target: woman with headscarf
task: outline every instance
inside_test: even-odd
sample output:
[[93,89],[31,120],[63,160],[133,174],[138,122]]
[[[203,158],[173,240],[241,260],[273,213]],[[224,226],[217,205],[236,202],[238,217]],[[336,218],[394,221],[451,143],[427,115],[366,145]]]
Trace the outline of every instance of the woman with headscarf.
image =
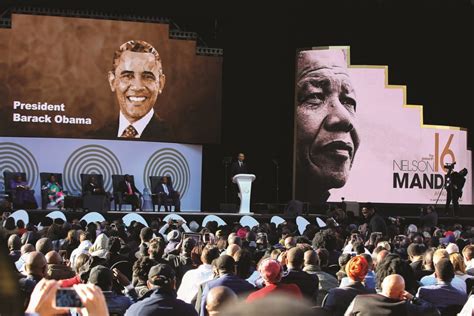
[[347,277],[350,279],[350,283],[345,286],[331,289],[323,301],[323,308],[331,313],[331,315],[339,316],[343,316],[355,296],[362,294],[369,294],[375,292],[366,288],[362,282],[365,278],[369,269],[368,262],[363,256],[359,255],[349,260],[345,267]]
[[283,268],[281,264],[277,261],[271,258],[267,258],[262,261],[259,266],[259,270],[260,274],[264,281],[265,287],[257,291],[252,293],[247,297],[246,302],[250,302],[267,297],[273,295],[277,294],[290,295],[294,298],[299,299],[303,298],[301,291],[297,285],[293,284],[285,284],[280,282],[283,274]]

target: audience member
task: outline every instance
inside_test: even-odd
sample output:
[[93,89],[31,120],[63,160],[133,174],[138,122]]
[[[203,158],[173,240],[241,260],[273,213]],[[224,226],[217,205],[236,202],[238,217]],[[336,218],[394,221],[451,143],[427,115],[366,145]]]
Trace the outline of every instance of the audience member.
[[468,279],[474,279],[474,276],[468,275],[466,272],[466,266],[463,259],[462,255],[456,252],[457,253],[451,253],[449,257],[450,260],[453,265],[454,270],[455,274],[455,278],[458,278],[464,281]]
[[197,267],[194,263],[192,259],[192,252],[196,244],[196,240],[192,238],[185,238],[182,242],[179,255],[175,255],[171,254],[167,257],[169,264],[176,272],[177,283],[176,285],[178,288],[183,277],[186,272]]
[[229,288],[224,286],[219,286],[214,288],[209,291],[206,303],[206,309],[209,316],[226,315],[222,313],[222,309],[227,305],[239,304],[238,303],[237,295]]
[[275,295],[289,295],[294,296],[295,299],[302,299],[303,297],[302,293],[300,289],[297,285],[293,284],[287,284],[281,283],[283,272],[283,268],[279,262],[273,259],[267,258],[262,261],[259,266],[259,272],[263,279],[265,284],[265,287],[257,291],[252,293],[247,297],[246,302],[250,302],[264,298],[268,296]]
[[235,305],[229,305],[222,311],[222,315],[229,316],[260,316],[264,315],[279,316],[312,316],[316,315],[314,310],[311,308],[311,304],[305,303],[300,300],[296,300],[292,297],[284,296],[270,296],[260,300],[256,300],[252,302],[240,305],[237,309]]
[[281,283],[292,284],[296,284],[300,289],[303,295],[306,299],[310,300],[314,303],[318,302],[317,301],[319,286],[319,279],[317,274],[310,274],[304,271],[303,272],[304,262],[304,251],[298,247],[294,247],[287,251],[287,270],[282,279]]
[[36,251],[40,252],[44,255],[53,250],[54,250],[53,247],[52,241],[48,238],[44,237],[37,241],[35,247]]
[[449,259],[443,258],[436,261],[435,267],[436,285],[429,285],[420,287],[416,296],[433,304],[441,311],[446,310],[450,305],[459,306],[459,312],[467,300],[467,295],[465,291],[461,291],[453,286],[451,283],[454,278],[454,268]]
[[470,275],[474,275],[474,245],[468,245],[463,249],[462,253],[466,266],[466,272]]
[[334,288],[330,290],[322,306],[332,314],[336,316],[343,315],[356,295],[373,293],[374,292],[366,288],[362,283],[368,271],[368,264],[366,259],[362,256],[355,256],[345,266],[347,276],[352,282],[346,286],[338,288]]
[[9,256],[12,261],[15,262],[20,259],[21,255],[21,241],[18,235],[16,234],[12,234],[8,239],[8,244]]
[[207,296],[210,290],[215,287],[220,286],[225,286],[231,289],[235,294],[240,295],[247,294],[254,291],[254,287],[250,283],[243,279],[235,275],[235,260],[231,257],[227,255],[222,255],[216,259],[216,269],[218,274],[218,278],[214,280],[207,282],[204,288],[201,300],[200,311],[199,315],[204,316],[205,314],[205,309]]
[[154,266],[158,264],[155,260],[145,256],[140,257],[133,265],[132,270],[132,283],[138,296],[138,297],[142,297],[149,291],[148,284],[148,276],[150,269]]
[[405,289],[409,292],[413,294],[415,293],[419,286],[417,281],[416,281],[414,273],[408,262],[402,259],[398,254],[390,253],[377,265],[376,274],[376,288],[381,289],[382,282],[384,278],[390,275],[395,274],[399,274],[404,278],[405,282]]
[[438,224],[438,215],[436,211],[433,206],[428,206],[425,214],[423,211],[420,217],[421,227],[423,228],[427,228],[432,229],[432,228],[437,226]]
[[214,275],[211,263],[214,260],[218,258],[220,254],[218,248],[214,246],[209,245],[204,248],[202,252],[201,257],[202,264],[198,268],[187,271],[184,275],[177,293],[177,297],[187,303],[191,303],[194,298],[197,294],[200,284],[208,281],[213,279]]
[[176,274],[173,269],[173,268],[165,264],[158,264],[150,269],[148,277],[148,286],[151,290],[136,303],[132,304],[125,314],[127,316],[136,316],[134,315],[147,316],[157,315],[166,316],[193,316],[197,315],[196,311],[193,306],[176,298]]
[[[444,316],[460,310],[474,281],[474,248],[473,244],[474,228],[457,224],[441,225],[437,228],[420,227],[398,218],[386,227],[386,234],[371,230],[383,230],[379,215],[373,212],[373,207],[364,207],[366,222],[359,226],[356,218],[334,211],[329,212],[338,218],[339,226],[329,219],[323,229],[311,224],[301,235],[292,220],[278,225],[263,223],[252,228],[237,224],[220,226],[215,222],[210,222],[201,231],[198,223],[190,224],[194,232],[200,232],[203,237],[198,243],[195,238],[181,238],[182,234],[190,229],[184,221],[170,221],[162,226],[157,219],[148,227],[134,221],[127,226],[120,220],[99,223],[74,220],[67,222],[47,218],[41,219],[43,227],[38,230],[31,221],[25,228],[4,216],[0,234],[5,237],[4,248],[10,251],[9,257],[19,271],[14,277],[22,291],[18,298],[28,301],[37,284],[75,288],[85,297],[98,290],[89,283],[97,284],[104,293],[102,297],[104,306],[100,307],[100,296],[96,302],[103,314],[168,314],[233,315],[246,311],[251,315],[257,306],[276,299],[275,306],[265,306],[263,312],[270,312],[279,305],[275,315],[288,309],[281,304],[290,299],[292,306],[299,306],[304,315],[307,302],[312,306],[314,315],[343,315],[347,309],[347,314],[431,315],[439,310]],[[36,292],[30,310],[63,312],[48,304],[50,298],[38,303]],[[228,311],[225,302],[236,303],[236,296],[246,299],[245,304],[240,304],[238,310]],[[39,294],[49,297],[55,290],[49,289],[47,293],[43,290]],[[295,307],[289,314],[297,315],[299,309]]]
[[303,270],[308,273],[317,275],[319,280],[319,288],[317,301],[317,305],[320,306],[323,299],[329,291],[330,289],[338,287],[339,284],[337,279],[332,275],[321,270],[319,263],[319,258],[317,252],[313,250],[307,250],[304,254],[304,266]]
[[103,292],[109,312],[113,314],[123,315],[127,309],[131,306],[133,302],[129,297],[122,295],[118,295],[112,291],[112,287],[114,278],[112,271],[108,268],[104,266],[98,265],[91,269],[88,280],[88,284],[93,284],[99,287]]
[[411,262],[410,265],[413,270],[416,279],[419,280],[424,276],[432,273],[429,271],[424,270],[423,265],[423,260],[426,249],[425,245],[423,244],[413,243],[408,246],[407,251],[410,262]]
[[37,283],[43,279],[46,275],[47,271],[47,263],[45,257],[42,252],[34,251],[27,254],[25,262],[25,267],[26,277],[19,279],[20,289],[24,297],[25,305],[28,305],[29,300],[32,292]]
[[374,316],[383,315],[391,315],[395,316],[404,315],[410,316],[423,315],[438,315],[437,310],[430,304],[420,299],[417,299],[411,294],[405,290],[405,282],[403,277],[397,274],[392,274],[383,279],[381,293],[379,294],[357,295],[352,302],[345,313],[345,316],[360,315]]
[[45,278],[50,279],[58,280],[67,279],[74,277],[75,275],[74,271],[63,263],[63,258],[55,251],[51,251],[46,254],[45,258],[47,262],[47,272]]
[[[435,267],[435,271],[433,274],[423,277],[420,281],[421,285],[424,286],[435,285],[438,283],[438,279],[436,275],[436,266],[439,261],[443,259],[445,259],[449,260],[449,256],[448,252],[444,249],[439,249],[434,252],[433,257],[433,263]],[[459,278],[455,278],[453,275],[453,279],[449,281],[452,285],[454,287],[460,291],[464,293],[466,293],[466,285],[465,281]]]

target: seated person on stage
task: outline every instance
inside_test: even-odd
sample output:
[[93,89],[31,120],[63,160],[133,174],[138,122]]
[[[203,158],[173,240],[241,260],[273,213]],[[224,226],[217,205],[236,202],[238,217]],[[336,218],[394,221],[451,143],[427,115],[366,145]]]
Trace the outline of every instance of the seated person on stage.
[[49,205],[53,206],[57,206],[61,209],[63,208],[64,200],[65,197],[62,186],[60,185],[55,176],[55,175],[51,174],[48,180],[47,180],[42,188],[44,190],[46,190],[49,202]]
[[16,207],[22,207],[27,208],[36,209],[38,206],[34,196],[34,191],[30,189],[27,183],[23,178],[21,174],[17,174],[14,179],[11,180],[10,185],[10,189],[15,190],[14,200],[13,202]]
[[123,181],[120,184],[119,182],[119,186],[118,190],[122,196],[123,203],[124,202],[132,204],[132,210],[134,211],[138,208],[141,212],[141,208],[140,197],[142,196],[141,192],[137,189],[130,175],[126,174]]
[[99,184],[98,181],[97,177],[93,175],[91,175],[88,179],[84,191],[85,194],[100,195],[105,195],[106,193],[102,185]]
[[[169,177],[165,176],[161,178],[161,185],[158,185],[155,193],[159,195],[159,198],[163,200],[168,199],[172,199],[173,203],[174,206],[175,204],[175,211],[179,212],[180,210],[180,193],[174,190],[173,186],[168,182],[168,178]],[[166,203],[164,203],[165,211],[168,211],[168,207],[167,207]]]

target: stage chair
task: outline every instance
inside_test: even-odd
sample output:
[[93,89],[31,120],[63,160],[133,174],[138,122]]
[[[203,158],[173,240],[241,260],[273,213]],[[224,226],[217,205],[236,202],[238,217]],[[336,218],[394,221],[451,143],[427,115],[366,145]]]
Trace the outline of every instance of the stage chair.
[[42,202],[41,200],[42,209],[47,209],[47,205],[49,204],[48,193],[47,195],[47,190],[43,189],[44,184],[45,185],[46,181],[48,181],[50,176],[53,175],[55,176],[58,182],[63,188],[63,192],[66,196],[68,192],[64,190],[62,178],[62,173],[47,172],[43,172],[41,173],[40,174],[41,196]]
[[[170,198],[164,198],[155,192],[157,192],[157,186],[160,185],[162,180],[163,176],[150,176],[149,179],[150,179],[152,198],[153,211],[155,211],[155,205],[157,205],[158,206],[157,211],[159,212],[162,205],[165,207],[165,211],[167,211],[169,206],[169,210],[171,211],[171,207],[174,206],[176,211],[176,205],[174,205],[173,200]],[[172,179],[169,175],[168,177],[168,181],[171,186],[172,184]]]
[[90,176],[96,176],[99,187],[103,187],[103,175],[99,174],[80,174],[81,182],[83,202],[83,209],[86,209],[90,211],[108,211],[110,208],[110,204],[109,197],[107,193],[101,194],[94,194],[86,193],[86,187],[88,180]]
[[[26,173],[24,172],[15,172],[5,171],[3,172],[4,184],[5,190],[6,200],[12,203],[14,209],[25,208],[37,209],[37,204],[33,205],[17,205],[14,203],[15,199],[16,190],[11,189],[10,186],[11,181],[16,177],[14,176],[20,173],[25,182],[26,181],[27,181]],[[32,188],[33,195],[35,191]]]
[[[119,207],[119,211],[121,211],[123,204],[133,205],[129,202],[127,202],[123,200],[123,195],[121,191],[119,191],[119,187],[120,183],[124,181],[124,175],[112,175],[113,194],[114,200],[114,210],[117,211],[117,204]],[[139,198],[140,207],[139,208],[141,211],[141,206],[143,205],[142,200],[142,195],[140,195]],[[130,174],[131,180],[131,181],[134,185],[134,176]]]

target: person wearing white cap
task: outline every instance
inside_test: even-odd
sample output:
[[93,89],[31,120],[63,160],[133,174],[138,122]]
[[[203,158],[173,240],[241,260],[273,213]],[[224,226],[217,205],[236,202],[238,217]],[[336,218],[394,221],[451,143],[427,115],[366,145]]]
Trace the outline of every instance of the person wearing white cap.
[[109,238],[104,234],[100,234],[96,239],[93,245],[89,248],[89,252],[92,257],[98,257],[102,259],[106,259],[108,255],[109,243]]

